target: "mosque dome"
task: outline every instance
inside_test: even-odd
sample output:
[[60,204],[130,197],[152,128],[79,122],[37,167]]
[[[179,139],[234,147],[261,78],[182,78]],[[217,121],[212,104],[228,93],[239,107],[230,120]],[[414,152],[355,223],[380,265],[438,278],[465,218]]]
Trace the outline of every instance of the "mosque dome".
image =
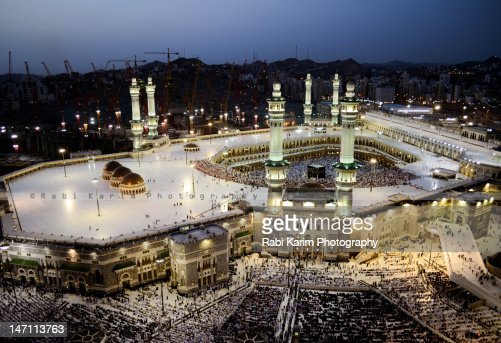
[[146,191],[146,187],[145,183],[143,179],[139,174],[135,173],[129,173],[125,175],[119,185],[120,191],[121,193],[131,195],[144,193]]
[[131,186],[140,184],[144,184],[144,180],[143,179],[139,174],[135,173],[128,173],[128,174],[124,176],[121,182],[121,185],[126,185]]
[[501,277],[501,252],[499,252],[495,254],[487,257],[486,262],[486,266],[489,271],[490,272],[497,277]]
[[354,82],[350,80],[350,81],[347,82],[346,87],[347,92],[354,92],[355,88],[355,86]]
[[120,166],[114,170],[111,176],[111,183],[113,187],[118,187],[124,176],[132,172],[131,171],[130,169],[123,166]]
[[115,169],[121,166],[122,165],[118,162],[114,160],[107,162],[106,164],[103,168],[102,174],[102,178],[105,180],[109,180],[112,174]]
[[103,169],[104,170],[108,171],[112,171],[121,165],[120,163],[114,160],[107,162]]
[[113,178],[123,177],[129,173],[131,173],[131,170],[128,168],[123,166],[119,166],[119,167],[113,170],[112,177]]

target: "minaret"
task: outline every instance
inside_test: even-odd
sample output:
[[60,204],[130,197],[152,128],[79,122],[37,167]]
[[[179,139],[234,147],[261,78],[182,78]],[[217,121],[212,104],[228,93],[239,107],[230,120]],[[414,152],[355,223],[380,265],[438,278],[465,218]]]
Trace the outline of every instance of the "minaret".
[[336,173],[336,185],[338,193],[338,211],[340,216],[351,216],[352,212],[352,190],[356,182],[356,175],[358,167],[354,160],[355,126],[358,110],[358,101],[356,100],[354,91],[355,87],[353,82],[349,81],[346,86],[346,91],[345,96],[341,103],[342,131],[341,144],[340,161],[335,165]]
[[332,81],[333,89],[333,93],[331,111],[331,120],[332,125],[339,125],[339,93],[340,79],[338,78],[338,74],[336,73],[334,78]]
[[137,83],[136,78],[132,78],[132,83],[130,88],[130,92],[132,103],[132,111],[131,130],[133,137],[133,147],[134,151],[138,151],[141,147],[141,138],[143,131],[143,122],[140,117],[140,105],[139,103],[140,87]]
[[156,117],[155,101],[154,97],[155,91],[156,86],[152,82],[152,77],[148,77],[148,82],[146,86],[148,109],[147,125],[148,127],[148,136],[151,137],[157,136],[158,120],[159,120],[157,115]]
[[283,159],[283,121],[285,110],[285,100],[281,95],[281,86],[279,82],[275,82],[273,85],[273,89],[272,98],[267,100],[269,109],[270,135],[269,158],[264,164],[266,169],[266,181],[269,187],[268,200],[268,206],[279,206],[281,203],[281,191],[286,179],[287,169],[289,162]]
[[311,101],[311,92],[312,82],[311,75],[309,74],[308,73],[305,82],[305,89],[306,87],[305,94],[304,115],[304,123],[308,125],[311,123],[312,106]]

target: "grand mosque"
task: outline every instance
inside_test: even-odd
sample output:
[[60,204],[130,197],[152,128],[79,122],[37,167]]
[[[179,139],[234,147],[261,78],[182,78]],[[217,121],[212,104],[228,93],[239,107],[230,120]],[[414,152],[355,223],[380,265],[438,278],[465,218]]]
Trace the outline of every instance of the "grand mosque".
[[[340,96],[341,77],[333,76],[333,92],[330,118],[321,123],[312,116],[311,77],[308,73],[305,79],[304,126],[284,127],[285,102],[279,82],[273,83],[273,91],[268,101],[269,129],[170,139],[157,133],[158,116],[155,112],[155,87],[150,77],[146,83],[148,114],[144,119],[140,114],[140,81],[133,78],[130,88],[132,103],[131,129],[134,151],[41,163],[4,176],[3,180],[8,196],[1,219],[3,240],[1,247],[3,277],[86,293],[107,294],[149,283],[159,279],[166,280],[183,295],[230,279],[230,260],[252,252],[282,256],[309,256],[331,261],[343,261],[363,255],[369,256],[385,251],[404,251],[409,242],[430,240],[430,251],[445,250],[444,230],[469,229],[471,242],[486,237],[488,225],[501,198],[501,168],[487,148],[470,140],[379,112],[360,113],[353,81],[346,82],[344,96]],[[370,232],[354,232],[351,238],[378,240],[378,249],[373,251],[346,250],[323,246],[301,247],[271,247],[263,244],[262,222],[266,218],[280,218],[287,214],[307,217],[312,214],[340,218],[356,217],[371,218],[374,229]],[[501,306],[501,290],[473,284],[472,280],[456,272],[451,254],[450,277],[490,304]],[[369,177],[378,166],[392,166],[416,176],[400,184],[381,185]],[[302,184],[293,183],[296,176],[290,166],[298,162],[326,156],[334,161],[328,165],[309,164],[317,176]],[[481,262],[486,258],[482,246],[476,245],[475,254],[480,258],[478,267],[500,276],[500,266]],[[327,185],[317,181],[324,168],[332,182]],[[264,173],[263,183],[255,182],[253,173],[260,170]],[[360,183],[361,167],[370,181]],[[340,239],[339,233],[328,232],[328,238]],[[311,230],[306,233],[311,237],[324,234]],[[314,129],[320,125],[327,128],[323,133]]]

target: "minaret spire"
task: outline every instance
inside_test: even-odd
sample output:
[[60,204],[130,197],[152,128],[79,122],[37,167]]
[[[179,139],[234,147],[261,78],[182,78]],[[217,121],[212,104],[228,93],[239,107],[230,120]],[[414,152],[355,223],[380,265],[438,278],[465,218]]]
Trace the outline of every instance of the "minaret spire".
[[333,90],[332,102],[331,111],[331,116],[332,122],[331,120],[332,125],[339,125],[339,92],[340,80],[337,73],[336,72],[334,79],[332,80]]
[[273,83],[273,90],[272,97],[267,100],[269,109],[270,127],[270,136],[269,159],[265,161],[266,175],[266,181],[269,187],[269,193],[268,206],[278,206],[280,203],[281,190],[285,182],[288,164],[290,163],[283,158],[283,121],[285,110],[285,100],[281,94],[281,84],[277,81]]
[[148,136],[151,137],[157,136],[158,121],[158,117],[156,114],[155,101],[154,97],[155,91],[156,86],[152,83],[152,77],[148,77],[148,82],[146,86],[148,109],[147,125],[148,127]]
[[311,98],[311,92],[312,82],[311,75],[307,73],[307,76],[305,80],[305,93],[304,114],[304,123],[308,125],[310,124],[311,120],[312,109]]
[[132,111],[131,130],[133,137],[133,147],[134,151],[140,150],[141,146],[141,137],[143,130],[143,122],[140,116],[140,105],[139,100],[140,90],[140,86],[137,82],[136,78],[132,78],[132,82],[130,88],[130,93],[132,105]]
[[355,125],[358,112],[358,102],[355,97],[355,86],[353,82],[349,81],[346,86],[346,92],[341,104],[342,130],[340,158],[339,162],[335,164],[336,174],[336,185],[338,192],[339,215],[344,216],[350,216],[352,207],[352,190],[356,183],[356,177],[358,166],[355,162],[354,157],[355,133]]

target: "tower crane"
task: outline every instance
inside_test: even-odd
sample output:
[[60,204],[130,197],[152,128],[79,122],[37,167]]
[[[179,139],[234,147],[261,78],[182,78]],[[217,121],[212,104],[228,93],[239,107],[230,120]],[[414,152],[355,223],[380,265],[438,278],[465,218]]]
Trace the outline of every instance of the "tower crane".
[[7,93],[8,105],[7,110],[10,112],[13,108],[13,103],[15,98],[13,93],[14,87],[12,80],[12,53],[10,50],[8,59],[9,67],[7,85]]
[[9,68],[8,81],[11,82],[12,80],[12,51],[9,51]]
[[202,64],[200,60],[197,60],[196,67],[195,79],[194,80],[192,95],[189,107],[189,112],[188,110],[189,115],[192,115],[193,114],[193,110],[196,94],[199,76],[200,69],[201,65]]
[[168,47],[167,52],[143,52],[146,54],[158,54],[167,55],[167,62],[169,65],[171,61],[170,58],[171,55],[179,55],[179,52],[170,52],[170,47],[169,49]]
[[229,99],[231,88],[233,77],[234,69],[235,67],[234,62],[231,66],[229,78],[228,83],[227,91],[224,101],[223,113],[228,113],[228,109]]
[[29,87],[30,94],[29,98],[29,102],[31,103],[35,121],[36,122],[38,121],[38,117],[36,113],[35,107],[37,100],[37,92],[36,85],[33,84],[30,71],[29,66],[27,61],[25,61],[25,65],[27,81],[27,88]]
[[164,105],[163,112],[168,113],[170,105],[171,94],[171,90],[174,86],[172,80],[171,59],[171,55],[178,55],[181,53],[177,52],[171,52],[169,47],[168,49],[167,47],[167,52],[155,52],[157,51],[149,52],[145,52],[145,54],[156,54],[167,55],[167,62],[165,70],[165,92]]

